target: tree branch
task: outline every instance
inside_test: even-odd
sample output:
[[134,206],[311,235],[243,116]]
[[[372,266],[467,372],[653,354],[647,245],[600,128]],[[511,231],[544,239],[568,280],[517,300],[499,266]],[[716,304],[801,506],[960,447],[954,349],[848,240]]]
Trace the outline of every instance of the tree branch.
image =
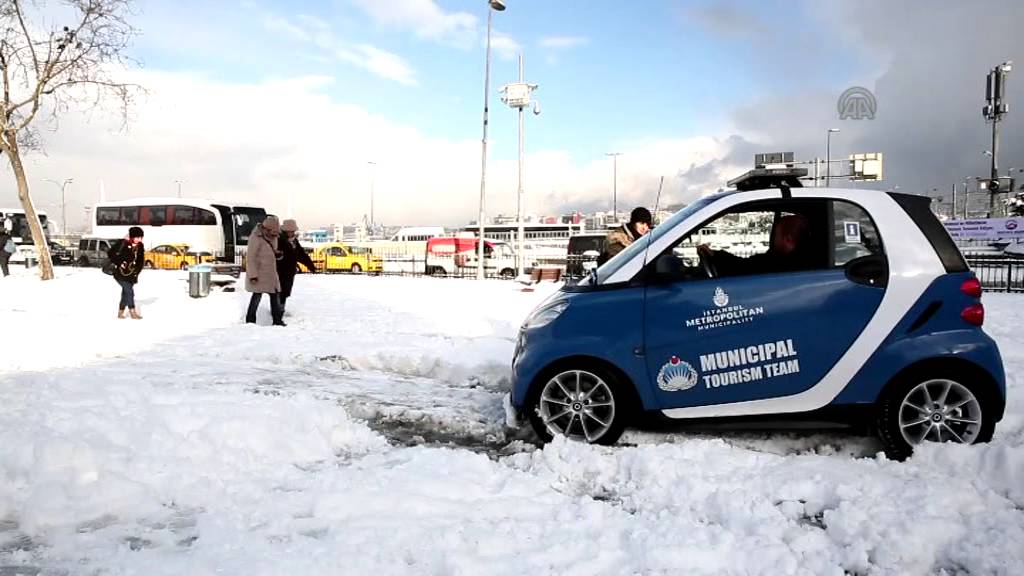
[[21,8],[21,0],[12,0],[14,10],[27,43],[30,49],[36,75],[38,81],[40,76],[39,63],[32,40],[32,36],[28,31]]

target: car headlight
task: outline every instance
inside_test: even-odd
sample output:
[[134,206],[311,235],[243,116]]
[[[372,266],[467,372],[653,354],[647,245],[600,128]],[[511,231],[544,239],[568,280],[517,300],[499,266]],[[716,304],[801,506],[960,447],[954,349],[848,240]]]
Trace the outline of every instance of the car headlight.
[[558,318],[563,311],[567,308],[569,303],[566,301],[561,301],[541,308],[537,310],[528,317],[523,326],[524,329],[531,329],[541,327],[546,325]]

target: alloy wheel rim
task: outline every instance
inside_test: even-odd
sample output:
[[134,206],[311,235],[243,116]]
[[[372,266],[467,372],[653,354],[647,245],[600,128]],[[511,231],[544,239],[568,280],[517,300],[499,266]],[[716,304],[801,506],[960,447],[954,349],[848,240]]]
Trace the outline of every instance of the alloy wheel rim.
[[904,440],[911,445],[917,445],[927,441],[941,442],[950,441],[971,445],[979,436],[982,423],[982,411],[977,397],[968,389],[956,381],[945,379],[933,379],[917,385],[904,397],[899,409],[899,427]]
[[580,370],[571,370],[559,374],[550,379],[542,389],[538,407],[540,416],[549,433],[594,442],[606,434],[611,427],[615,417],[615,401],[611,389],[605,381],[593,373]]

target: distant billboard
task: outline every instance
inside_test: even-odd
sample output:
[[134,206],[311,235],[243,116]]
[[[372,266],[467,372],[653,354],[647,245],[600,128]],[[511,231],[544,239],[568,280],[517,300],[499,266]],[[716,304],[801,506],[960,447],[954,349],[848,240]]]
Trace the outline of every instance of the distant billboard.
[[943,223],[952,238],[956,240],[966,239],[985,240],[1014,239],[1024,239],[1024,217],[970,219],[962,220],[948,220]]

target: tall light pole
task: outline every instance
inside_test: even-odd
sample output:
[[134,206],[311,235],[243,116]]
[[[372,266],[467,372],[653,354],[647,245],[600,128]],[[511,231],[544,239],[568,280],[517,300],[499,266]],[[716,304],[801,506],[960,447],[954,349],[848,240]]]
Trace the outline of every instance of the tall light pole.
[[62,233],[63,237],[67,235],[66,210],[66,186],[69,184],[74,182],[73,178],[67,178],[62,183],[51,179],[46,179],[45,181],[53,183],[61,188],[61,213]]
[[490,73],[492,16],[494,11],[505,11],[505,3],[501,0],[488,0],[487,34],[486,39],[485,71],[484,94],[483,121],[481,176],[478,224],[479,228],[477,273],[477,278],[481,280],[485,278],[485,265],[484,261],[485,249],[484,235],[485,231],[485,206],[486,184],[487,140],[489,101],[489,77]]
[[[519,275],[524,274],[524,216],[523,212],[524,204],[523,173],[524,169],[525,131],[524,109],[531,104],[531,92],[539,87],[535,84],[530,84],[525,81],[524,60],[523,54],[519,53],[519,82],[505,85],[502,89],[502,101],[512,108],[518,109],[519,131],[519,147],[517,209],[518,230],[517,269]],[[539,103],[533,102],[534,106],[533,111],[535,115],[540,113]]]
[[177,187],[177,197],[180,198],[182,197],[182,181],[180,180],[175,180],[174,182],[176,183]]
[[826,187],[829,187],[830,183],[830,166],[831,162],[830,151],[830,144],[831,134],[840,132],[840,129],[836,128],[829,128],[827,132],[826,145],[826,158],[825,173]]
[[983,116],[992,123],[991,176],[991,182],[988,187],[990,195],[990,217],[996,216],[997,197],[1000,192],[999,186],[998,163],[999,141],[999,123],[1004,115],[1008,112],[1008,105],[1005,101],[1006,75],[1012,71],[1012,61],[1006,61],[992,69],[987,76],[986,91],[986,104],[983,108]]
[[374,223],[374,203],[375,181],[375,170],[376,162],[372,161],[368,161],[367,164],[369,169],[370,177],[370,229],[371,236]]
[[617,158],[623,153],[619,152],[605,153],[605,155],[613,158],[613,219],[617,224],[618,219],[617,204]]

